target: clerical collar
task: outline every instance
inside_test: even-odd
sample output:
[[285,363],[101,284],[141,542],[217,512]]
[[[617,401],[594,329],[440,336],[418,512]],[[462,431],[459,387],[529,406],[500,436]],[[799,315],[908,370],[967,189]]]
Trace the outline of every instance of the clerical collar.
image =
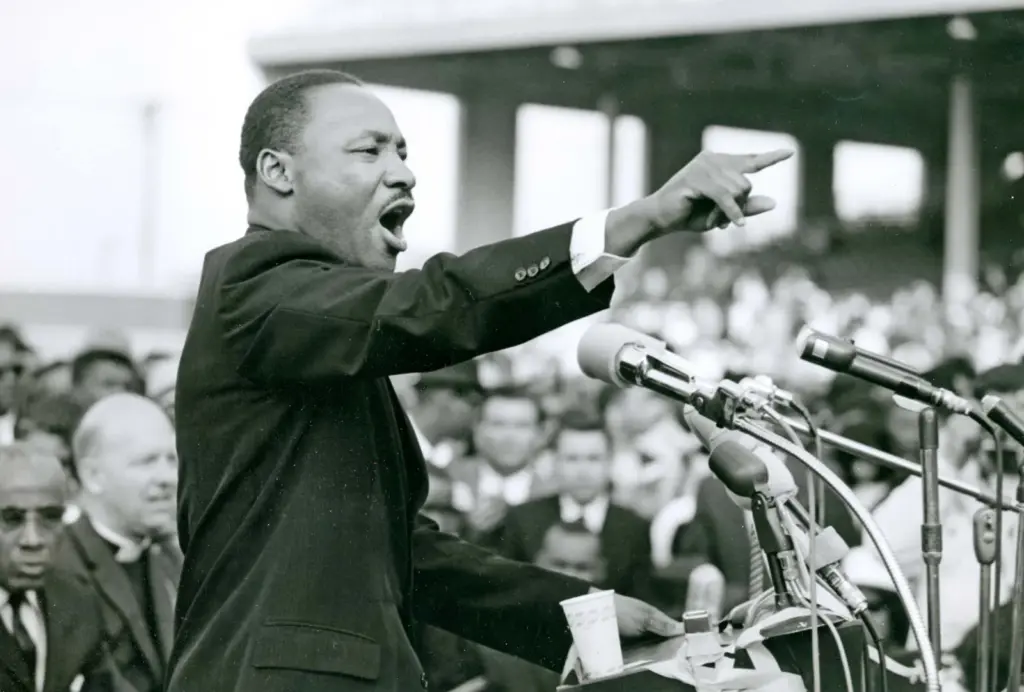
[[133,563],[138,561],[150,546],[151,542],[148,538],[141,542],[135,541],[119,534],[97,522],[90,519],[93,527],[97,534],[116,549],[115,560],[120,563]]

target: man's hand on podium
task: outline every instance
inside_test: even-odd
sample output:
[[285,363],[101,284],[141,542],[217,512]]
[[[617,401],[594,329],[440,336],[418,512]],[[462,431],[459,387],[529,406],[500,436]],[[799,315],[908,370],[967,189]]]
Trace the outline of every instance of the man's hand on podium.
[[[615,593],[615,605],[618,627],[620,636],[628,638],[649,634],[667,637],[681,635],[685,632],[683,623],[675,620],[653,606],[637,599]],[[601,590],[596,588],[591,588],[592,593]]]

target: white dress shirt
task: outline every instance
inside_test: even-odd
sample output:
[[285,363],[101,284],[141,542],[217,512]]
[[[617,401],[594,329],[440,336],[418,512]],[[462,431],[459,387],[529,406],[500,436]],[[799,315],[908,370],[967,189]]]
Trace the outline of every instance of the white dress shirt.
[[[25,599],[20,606],[19,615],[24,626],[36,649],[36,667],[34,673],[36,690],[41,692],[44,686],[47,648],[47,641],[44,616],[37,595],[34,591],[27,591]],[[0,618],[10,634],[13,636],[14,619],[14,613],[10,603],[10,594],[0,587]]]
[[115,559],[118,563],[129,564],[138,561],[150,546],[150,540],[138,542],[124,536],[90,519],[91,524],[98,535],[116,548]]
[[582,521],[587,530],[596,535],[601,534],[610,504],[609,496],[602,495],[585,505],[581,505],[573,499],[563,495],[559,499],[561,521],[569,524]]
[[479,472],[477,492],[482,497],[495,497],[500,498],[509,506],[517,506],[525,503],[531,499],[531,492],[533,487],[534,471],[530,465],[525,468],[507,476],[503,476],[489,466],[482,464]]
[[13,413],[9,413],[0,415],[0,445],[5,445],[12,444],[15,440],[14,434],[15,422],[15,418]]
[[588,291],[592,291],[627,263],[629,259],[605,253],[605,229],[607,217],[610,209],[581,218],[574,226],[570,242],[570,260],[571,266],[582,286]]

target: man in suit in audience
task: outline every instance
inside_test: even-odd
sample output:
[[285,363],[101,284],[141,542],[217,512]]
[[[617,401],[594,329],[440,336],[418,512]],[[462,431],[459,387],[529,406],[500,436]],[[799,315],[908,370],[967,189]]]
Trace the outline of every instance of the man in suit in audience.
[[[522,561],[535,561],[547,541],[555,540],[559,545],[581,543],[585,537],[574,533],[590,534],[597,539],[601,578],[594,582],[623,594],[647,598],[651,565],[650,524],[637,514],[611,501],[611,475],[612,453],[610,440],[601,418],[572,410],[561,419],[554,440],[554,474],[557,493],[509,509],[508,515],[491,540],[505,556]],[[550,528],[564,524],[566,530],[549,537]],[[553,551],[553,557],[558,559],[560,551]]]
[[463,514],[463,537],[475,543],[491,547],[490,539],[511,508],[557,491],[550,471],[537,464],[543,446],[544,414],[540,402],[522,387],[507,386],[490,390],[485,394],[473,432],[474,456],[456,460],[449,467],[448,472],[452,485],[452,506]]
[[136,692],[157,692],[162,690],[164,672],[172,644],[173,613],[182,556],[173,540],[173,519],[175,511],[177,459],[174,432],[167,414],[155,403],[138,395],[121,393],[105,397],[88,409],[73,438],[74,455],[81,483],[80,504],[83,516],[70,525],[58,559],[63,567],[87,580],[103,604],[105,626],[115,664]]
[[0,446],[0,628],[0,691],[12,692],[115,692],[116,676],[107,652],[99,603],[85,581],[52,568],[55,549],[61,537],[67,492],[67,476],[55,456],[23,444]]

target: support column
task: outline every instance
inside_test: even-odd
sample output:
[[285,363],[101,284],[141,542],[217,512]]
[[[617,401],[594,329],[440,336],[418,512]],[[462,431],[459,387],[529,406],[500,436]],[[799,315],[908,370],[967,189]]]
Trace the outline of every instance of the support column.
[[[704,129],[713,120],[698,111],[700,97],[690,94],[680,94],[674,107],[657,104],[648,111],[645,118],[648,134],[648,184],[651,191],[657,190],[702,150],[702,140]],[[644,266],[680,266],[687,251],[696,244],[703,243],[701,235],[680,233],[661,239],[640,253]]]
[[605,185],[605,206],[609,208],[616,206],[616,185],[617,151],[617,122],[620,111],[620,105],[618,99],[614,94],[608,93],[601,97],[598,104],[599,109],[605,117],[608,129],[606,142],[607,152],[607,165]]
[[948,301],[961,302],[971,296],[977,288],[978,262],[980,239],[980,180],[976,101],[970,74],[962,72],[953,76],[950,92],[944,242],[943,295]]
[[479,246],[510,238],[513,232],[517,102],[496,90],[485,91],[481,90],[462,95],[462,111],[460,153],[459,158],[456,251],[461,253]]
[[831,137],[809,136],[801,140],[801,188],[799,222],[802,227],[825,222],[831,224],[836,218],[833,184],[834,178],[834,152],[835,142]]

